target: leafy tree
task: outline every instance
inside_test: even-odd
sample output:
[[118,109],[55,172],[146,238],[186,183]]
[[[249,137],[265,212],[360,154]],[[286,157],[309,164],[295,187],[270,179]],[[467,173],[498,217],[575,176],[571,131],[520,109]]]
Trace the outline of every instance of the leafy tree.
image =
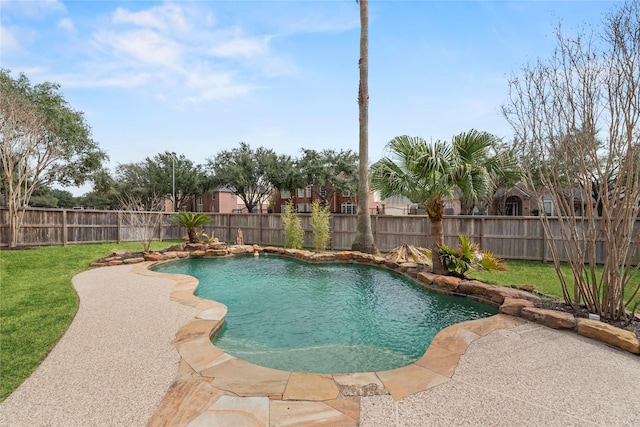
[[368,79],[368,0],[359,0],[361,29],[360,36],[360,58],[359,63],[360,73],[358,97],[359,111],[359,174],[357,224],[356,235],[351,249],[367,253],[377,253],[378,249],[373,238],[370,215],[368,211],[369,192],[368,163],[368,108],[369,102]]
[[56,208],[71,208],[77,205],[76,199],[71,192],[64,190],[56,189],[52,189],[47,186],[44,186],[34,191],[30,200],[29,205],[33,207]]
[[[557,47],[550,57],[525,66],[510,81],[509,101],[503,108],[503,113],[514,129],[525,166],[527,183],[532,188],[550,195],[555,208],[557,226],[552,226],[543,208],[541,218],[547,238],[560,242],[549,246],[567,305],[583,302],[590,311],[606,319],[630,321],[636,308],[631,302],[640,291],[640,284],[631,282],[640,267],[636,257],[640,246],[640,232],[636,226],[640,210],[640,141],[638,130],[640,119],[640,2],[628,1],[617,6],[605,17],[601,31],[581,31],[575,36],[567,36],[557,29]],[[571,265],[572,275],[567,278],[560,268],[562,251]],[[602,270],[597,267],[598,254],[604,248],[606,256]],[[581,211],[577,212],[576,197]]]
[[[432,253],[438,254],[440,247],[444,245],[444,234],[442,221],[444,214],[444,198],[459,193],[464,200],[476,202],[492,188],[495,177],[509,174],[513,165],[510,158],[488,155],[497,138],[487,133],[472,130],[454,137],[451,144],[441,141],[430,144],[418,137],[400,136],[389,142],[388,147],[391,157],[385,157],[374,164],[371,171],[372,187],[380,192],[383,198],[395,195],[406,196],[413,202],[424,206],[431,224]],[[439,256],[434,256],[433,261],[433,271],[442,275],[447,272]]]
[[347,190],[354,194],[356,193],[358,186],[358,155],[351,150],[338,150],[326,149],[319,152],[312,149],[302,149],[302,156],[296,161],[297,175],[294,175],[297,180],[297,188],[307,185],[314,186],[318,188],[328,185],[324,201],[332,199],[333,195],[336,191],[343,191]]
[[277,172],[278,158],[273,150],[260,147],[254,151],[248,144],[242,142],[238,148],[222,151],[213,158],[208,160],[208,169],[212,171],[211,184],[215,186],[223,186],[241,198],[250,214],[257,206],[262,210],[262,205],[274,187],[270,179]]
[[189,212],[185,211],[181,211],[176,214],[170,217],[170,221],[171,221],[183,227],[187,228],[188,232],[189,239],[189,243],[198,243],[199,241],[198,235],[196,229],[199,226],[210,222],[211,218],[207,214]]
[[101,163],[108,158],[91,137],[90,129],[81,112],[74,110],[67,102],[59,91],[59,85],[47,82],[33,86],[25,74],[21,74],[15,80],[7,70],[0,70],[0,122],[2,177],[3,191],[9,211],[9,247],[17,246],[17,236],[23,220],[25,210],[34,191],[42,186],[54,183],[79,186],[88,180],[94,172],[100,169]]
[[181,155],[166,151],[156,155],[152,158],[147,157],[144,162],[145,168],[146,178],[149,184],[149,190],[158,194],[163,194],[172,195],[173,200],[174,183],[175,185],[175,191],[174,210],[178,211],[190,206],[193,199],[196,195],[204,192],[204,172],[202,166],[194,164],[194,162]]

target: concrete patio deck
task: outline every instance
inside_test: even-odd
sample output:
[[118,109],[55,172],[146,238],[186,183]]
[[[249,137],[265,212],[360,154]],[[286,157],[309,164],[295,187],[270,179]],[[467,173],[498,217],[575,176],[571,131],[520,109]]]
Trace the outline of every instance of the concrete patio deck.
[[259,367],[227,355],[211,344],[207,335],[219,325],[227,309],[219,303],[193,298],[194,280],[186,276],[168,277],[148,271],[144,265],[107,267],[84,272],[73,278],[80,298],[80,309],[69,330],[36,372],[0,405],[0,424],[10,426],[165,425],[216,426],[359,426],[502,425],[640,425],[640,360],[637,356],[567,331],[557,331],[505,315],[450,326],[437,335],[422,359],[404,368],[377,373],[332,375],[292,373]]

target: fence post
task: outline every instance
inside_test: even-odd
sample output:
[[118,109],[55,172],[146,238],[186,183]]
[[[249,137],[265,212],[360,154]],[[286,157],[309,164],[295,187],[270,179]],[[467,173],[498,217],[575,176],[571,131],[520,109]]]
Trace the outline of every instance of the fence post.
[[480,244],[480,248],[485,249],[485,239],[484,234],[485,222],[485,218],[481,216],[480,221],[479,231],[480,237],[479,235]]
[[544,227],[540,227],[542,230],[542,262],[545,263],[547,262],[547,256],[546,258],[547,250],[547,238],[546,233],[544,229]]
[[262,231],[263,227],[262,223],[263,221],[263,214],[261,211],[259,214],[259,233],[258,240],[260,245],[263,245],[263,235]]
[[163,240],[163,226],[164,218],[165,214],[163,213],[160,219],[159,224],[159,228],[158,226],[159,232],[159,241],[162,242]]
[[65,208],[62,213],[62,242],[63,246],[67,246],[67,211]]
[[117,243],[120,244],[121,242],[121,215],[120,211],[117,211]]
[[230,244],[231,242],[232,244],[231,237],[231,232],[230,215],[232,215],[228,213],[226,214],[227,230],[227,238]]

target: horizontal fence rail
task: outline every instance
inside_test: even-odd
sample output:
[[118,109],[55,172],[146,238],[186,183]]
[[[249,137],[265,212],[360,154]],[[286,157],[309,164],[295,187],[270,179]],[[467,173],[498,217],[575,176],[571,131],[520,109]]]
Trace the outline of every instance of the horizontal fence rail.
[[[27,210],[18,237],[18,246],[41,246],[104,242],[140,242],[140,223],[144,223],[143,216],[151,214],[159,217],[158,226],[149,230],[154,240],[172,240],[184,238],[188,230],[168,220],[174,213],[160,212],[133,212],[86,210],[44,209],[33,208]],[[540,217],[472,216],[444,216],[443,225],[446,245],[455,246],[459,243],[458,234],[467,235],[484,250],[489,250],[504,259],[546,261],[552,260],[550,245],[556,245],[562,260],[566,260],[558,223],[553,217],[549,219],[554,238],[546,238]],[[200,227],[209,236],[213,235],[223,242],[235,242],[238,230],[242,230],[244,243],[251,244],[282,246],[284,242],[281,214],[205,213],[211,217],[211,222]],[[428,217],[419,215],[401,216],[371,215],[372,229],[377,246],[381,252],[387,252],[403,244],[430,247],[430,223]],[[330,220],[331,231],[329,249],[336,250],[350,250],[356,233],[357,217],[353,215],[331,215]],[[0,246],[8,247],[8,209],[0,209]],[[309,214],[299,214],[304,232],[304,247],[314,247]],[[597,247],[596,260],[602,264],[606,257],[604,243],[599,243]],[[634,262],[640,262],[640,247],[633,256]],[[634,226],[634,236],[640,231],[640,218]],[[136,216],[142,219],[136,223]]]

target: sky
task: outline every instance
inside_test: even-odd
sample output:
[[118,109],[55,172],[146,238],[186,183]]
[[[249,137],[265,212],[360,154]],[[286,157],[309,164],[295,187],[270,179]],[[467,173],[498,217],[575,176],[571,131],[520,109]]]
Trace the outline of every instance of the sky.
[[[221,151],[238,147],[241,142],[297,157],[302,148],[358,151],[359,7],[355,0],[206,1],[0,0],[0,65],[15,77],[24,72],[34,85],[45,81],[60,83],[63,95],[73,109],[83,112],[94,139],[111,159],[105,166],[113,171],[118,164],[138,162],[164,151],[176,152],[201,165]],[[509,142],[514,136],[500,108],[507,102],[509,78],[538,58],[548,58],[555,46],[555,30],[561,23],[563,32],[573,34],[583,28],[597,27],[616,1],[369,1],[369,160],[371,164],[385,155],[385,144],[398,135],[420,136],[428,141],[449,140],[455,135],[473,129],[490,132]],[[91,185],[68,189],[77,196],[91,190]]]

